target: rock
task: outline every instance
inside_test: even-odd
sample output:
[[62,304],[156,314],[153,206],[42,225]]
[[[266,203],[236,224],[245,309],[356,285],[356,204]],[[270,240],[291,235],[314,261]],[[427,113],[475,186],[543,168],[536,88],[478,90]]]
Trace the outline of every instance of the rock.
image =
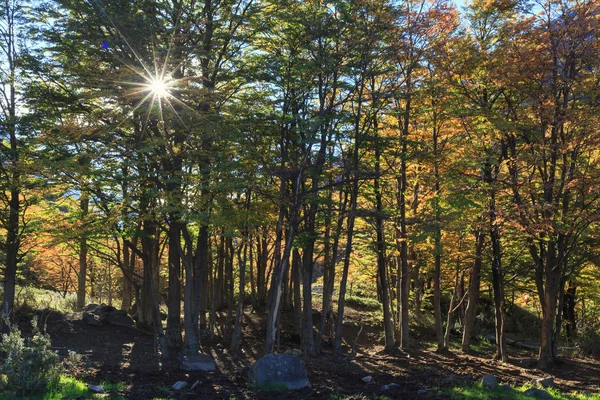
[[91,312],[95,311],[98,306],[99,308],[99,305],[97,304],[91,303],[87,305],[83,308],[84,313],[85,312]]
[[362,378],[362,381],[367,384],[371,384],[375,382],[373,377],[369,375],[370,376],[366,376]]
[[504,391],[509,391],[513,388],[508,384],[502,384],[504,385],[500,385],[500,389]]
[[547,377],[543,378],[533,378],[531,382],[532,386],[540,386],[544,388],[554,388],[555,386],[553,379],[553,377]]
[[102,326],[103,324],[101,317],[97,315],[87,311],[84,311],[82,315],[82,320],[87,324],[91,326]]
[[61,357],[65,358],[69,356],[69,352],[67,348],[65,347],[52,347],[51,349],[60,357]]
[[540,399],[553,399],[553,396],[551,395],[547,392],[541,389],[537,388],[528,388],[524,393],[524,395],[537,398]]
[[182,389],[187,386],[187,382],[183,381],[179,381],[172,385],[172,389],[178,391]]
[[419,389],[417,392],[418,395],[425,395],[427,394],[427,390],[423,389]]
[[269,354],[256,361],[249,372],[249,383],[259,387],[264,386],[284,386],[288,389],[295,390],[310,386],[307,376],[307,372],[303,361],[299,358],[291,355],[281,354]]
[[492,375],[488,374],[484,376],[483,377],[481,382],[484,389],[495,389],[498,385],[497,378]]
[[127,314],[123,314],[119,312],[114,312],[116,313],[111,313],[106,316],[104,321],[111,325],[117,326],[128,327],[134,327],[135,323],[133,319],[129,316]]
[[84,308],[82,316],[83,321],[92,326],[102,326],[105,322],[111,325],[127,327],[133,327],[135,324],[132,318],[128,316],[126,311],[122,310],[117,310],[115,307],[103,304],[100,305],[96,304],[89,304]]
[[400,385],[395,383],[390,383],[392,384],[384,385],[381,388],[382,391],[386,391],[392,389],[400,387]]
[[292,355],[296,356],[297,357],[301,357],[303,354],[302,350],[297,349],[293,349],[292,351]]
[[183,370],[188,371],[204,371],[204,372],[216,370],[216,366],[214,360],[208,355],[199,353],[199,354],[188,356],[183,356],[181,366]]
[[93,393],[97,393],[99,394],[104,392],[105,390],[105,388],[103,386],[99,385],[88,385],[88,389]]

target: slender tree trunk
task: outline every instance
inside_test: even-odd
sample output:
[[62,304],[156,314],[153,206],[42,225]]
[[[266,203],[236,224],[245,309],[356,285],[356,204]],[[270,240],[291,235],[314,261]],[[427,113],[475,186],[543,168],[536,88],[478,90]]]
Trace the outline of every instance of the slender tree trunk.
[[300,264],[301,258],[300,253],[298,249],[294,249],[292,255],[292,262],[291,267],[294,284],[293,293],[294,299],[293,303],[294,307],[294,319],[295,323],[294,326],[296,333],[300,336],[302,335],[303,315],[302,311],[301,290],[301,273]]
[[[77,302],[77,309],[82,311],[86,304],[86,291],[87,269],[87,262],[88,250],[86,229],[85,225],[81,230],[81,235],[79,241],[79,268],[78,279]],[[86,221],[89,211],[89,197],[83,192],[80,199],[80,204],[81,220]]]
[[[343,320],[345,303],[345,299],[351,255],[352,251],[354,228],[357,207],[358,187],[358,178],[355,171],[352,184],[352,190],[350,196],[350,207],[347,224],[347,236],[344,263],[341,282],[340,283],[338,301],[338,307],[335,326],[335,333],[334,346],[335,352],[338,356],[341,355],[341,350],[343,330]],[[355,161],[358,161],[357,151],[359,150],[355,149]]]
[[462,351],[466,352],[470,352],[470,345],[475,322],[477,308],[480,292],[480,279],[482,260],[482,256],[484,241],[484,235],[482,231],[478,230],[475,233],[476,239],[475,258],[471,267],[469,283],[469,299],[465,313],[462,343]]
[[172,354],[178,353],[181,349],[183,345],[182,338],[181,315],[181,284],[179,275],[181,268],[181,260],[179,252],[180,240],[180,229],[177,215],[171,215],[169,219],[171,220],[168,230],[169,247],[168,252],[168,272],[169,276],[168,295],[167,339],[168,345]]
[[576,315],[575,311],[575,307],[577,303],[577,286],[574,280],[568,280],[568,287],[564,295],[563,312],[564,316],[566,337],[570,340],[576,338],[577,334]]
[[339,198],[338,202],[340,206],[340,210],[338,216],[336,224],[336,229],[334,234],[333,243],[331,248],[332,254],[327,265],[324,265],[324,269],[328,270],[326,277],[324,276],[323,300],[321,318],[316,344],[315,344],[317,352],[320,352],[322,340],[325,331],[328,314],[332,314],[331,307],[335,278],[335,268],[337,263],[339,242],[342,232],[345,213],[349,195],[348,191],[342,188],[339,193]]
[[301,175],[299,172],[294,181],[292,190],[293,194],[293,200],[289,212],[289,229],[286,242],[284,248],[283,254],[279,257],[280,252],[277,248],[283,237],[283,224],[285,212],[283,209],[285,202],[286,184],[283,178],[280,186],[281,206],[280,215],[277,228],[276,248],[274,262],[276,263],[271,280],[271,286],[269,292],[267,328],[265,346],[265,351],[268,355],[273,352],[276,338],[278,317],[280,312],[280,306],[282,291],[282,283],[289,265],[289,260],[294,238],[295,238],[298,221],[298,209]]
[[[394,330],[391,315],[390,307],[389,290],[386,255],[386,245],[384,235],[384,224],[383,220],[384,214],[382,196],[380,184],[381,167],[380,164],[381,152],[380,145],[376,143],[375,160],[375,171],[374,188],[376,200],[376,232],[377,264],[380,290],[383,309],[383,322],[385,337],[385,347],[386,351],[390,352],[396,349],[394,338]],[[375,121],[375,126],[377,129],[377,121]]]
[[248,232],[246,232],[246,236],[244,239],[246,242],[243,246],[243,259],[241,254],[242,250],[241,247],[238,251],[238,260],[240,271],[239,286],[238,301],[235,320],[235,324],[230,347],[232,353],[237,355],[240,346],[242,341],[242,334],[241,327],[245,293],[245,271],[247,259],[247,243],[248,237],[247,239]]

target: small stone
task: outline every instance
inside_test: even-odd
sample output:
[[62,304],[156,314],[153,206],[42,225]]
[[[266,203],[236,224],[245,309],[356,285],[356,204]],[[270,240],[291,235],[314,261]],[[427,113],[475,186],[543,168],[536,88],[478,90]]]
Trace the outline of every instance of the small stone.
[[383,385],[381,388],[382,391],[386,391],[392,389],[400,387],[400,385],[395,383],[390,383],[392,384]]
[[297,357],[301,357],[303,354],[302,350],[297,349],[293,349],[292,351],[292,355],[296,356]]
[[369,375],[370,376],[366,376],[362,378],[362,381],[367,384],[371,384],[375,382],[373,377]]
[[179,381],[172,385],[172,388],[177,391],[181,390],[182,389],[187,386],[187,382],[183,381]]
[[492,375],[488,374],[484,376],[483,377],[481,382],[484,389],[495,389],[498,385],[497,378]]
[[423,389],[419,389],[417,392],[418,395],[425,395],[427,394],[427,390]]
[[540,378],[533,378],[531,382],[532,386],[540,386],[546,389],[549,388],[554,388],[555,386],[553,378],[553,377],[548,376],[550,377]]
[[504,391],[510,391],[512,389],[510,385],[508,384],[502,384],[504,385],[500,385],[500,389]]
[[528,388],[524,393],[524,395],[537,398],[540,399],[553,399],[553,396],[551,395],[547,392],[541,389],[535,388]]
[[99,385],[88,385],[88,389],[93,393],[102,393],[106,390],[105,389],[103,386]]

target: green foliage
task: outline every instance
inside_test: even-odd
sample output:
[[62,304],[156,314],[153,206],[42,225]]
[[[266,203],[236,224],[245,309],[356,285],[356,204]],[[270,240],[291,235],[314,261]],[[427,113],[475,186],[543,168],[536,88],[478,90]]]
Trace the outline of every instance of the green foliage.
[[55,291],[37,288],[30,286],[21,286],[17,285],[15,289],[16,293],[15,298],[15,308],[20,309],[40,310],[51,309],[64,313],[76,311],[76,293],[70,293],[62,294]]
[[581,332],[579,334],[576,340],[576,343],[578,351],[581,356],[587,356],[600,357],[600,333],[595,329],[588,328]]
[[0,390],[14,392],[18,395],[27,395],[42,392],[48,388],[57,385],[59,381],[59,357],[50,349],[51,343],[49,335],[40,331],[38,327],[37,318],[32,320],[33,330],[33,336],[29,341],[23,338],[20,331],[16,325],[10,325],[10,333],[2,335],[2,341],[0,345],[0,352],[4,360],[0,368],[2,379]]
[[[511,400],[530,400],[532,396],[527,396],[523,393],[532,386],[526,385],[517,388],[503,389],[499,387],[492,390],[483,388],[480,382],[471,386],[461,386],[441,391],[440,394],[446,395],[453,399],[461,399],[470,400],[481,399],[498,400],[502,399]],[[592,400],[600,400],[600,394],[594,394],[590,395],[583,393],[577,392],[566,394],[561,392],[557,389],[544,389],[551,395],[553,399],[562,400],[581,400],[585,399]]]
[[288,390],[286,386],[282,384],[272,384],[258,385],[257,383],[253,382],[249,384],[249,388],[253,391],[260,392],[267,392],[284,391]]
[[377,299],[373,298],[357,296],[347,296],[345,300],[346,304],[347,305],[356,309],[368,311],[377,311],[381,310],[382,306],[380,302]]

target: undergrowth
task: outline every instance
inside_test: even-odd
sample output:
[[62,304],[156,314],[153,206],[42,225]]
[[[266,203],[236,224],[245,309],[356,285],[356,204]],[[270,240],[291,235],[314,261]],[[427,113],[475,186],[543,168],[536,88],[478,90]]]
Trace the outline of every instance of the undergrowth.
[[[461,400],[477,400],[481,399],[494,400],[530,400],[535,397],[525,395],[524,392],[531,388],[530,384],[519,387],[507,389],[501,388],[500,386],[492,390],[483,388],[480,382],[470,386],[459,386],[443,390],[438,393],[448,396],[452,399]],[[592,394],[579,392],[567,393],[563,393],[556,389],[544,389],[547,393],[551,395],[553,399],[560,400],[600,400],[600,394]]]

